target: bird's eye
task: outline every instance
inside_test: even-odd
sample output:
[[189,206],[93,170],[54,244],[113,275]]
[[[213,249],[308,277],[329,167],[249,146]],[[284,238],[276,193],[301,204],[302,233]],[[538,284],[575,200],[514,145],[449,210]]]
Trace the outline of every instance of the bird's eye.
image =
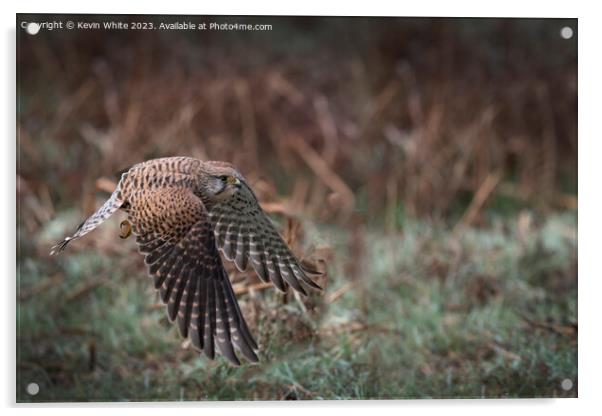
[[223,175],[219,177],[222,182],[227,183],[229,178],[227,175]]

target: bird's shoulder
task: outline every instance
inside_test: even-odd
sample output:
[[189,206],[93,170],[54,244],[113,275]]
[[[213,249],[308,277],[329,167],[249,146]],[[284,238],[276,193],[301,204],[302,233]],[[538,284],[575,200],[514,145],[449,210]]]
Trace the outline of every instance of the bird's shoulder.
[[121,190],[126,196],[134,192],[144,190],[159,189],[173,187],[194,187],[203,162],[197,159],[189,157],[169,157],[165,158],[152,159],[134,165],[126,172],[121,177],[119,186]]
[[193,174],[198,172],[202,167],[205,162],[195,158],[184,156],[175,156],[173,157],[169,157],[152,159],[133,165],[127,173],[132,174],[148,172],[149,173],[174,173]]

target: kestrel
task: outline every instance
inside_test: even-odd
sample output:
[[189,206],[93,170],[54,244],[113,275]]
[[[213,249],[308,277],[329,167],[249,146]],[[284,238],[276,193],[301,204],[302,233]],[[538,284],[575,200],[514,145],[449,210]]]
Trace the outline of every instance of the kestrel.
[[243,317],[218,250],[242,272],[249,263],[263,282],[271,281],[279,290],[286,292],[289,285],[302,294],[307,294],[302,284],[321,289],[307,274],[319,274],[302,265],[295,257],[260,206],[254,193],[243,176],[229,162],[205,161],[187,157],[172,157],[151,160],[134,165],[123,175],[111,196],[98,211],[83,222],[72,236],[67,237],[52,248],[51,254],[61,251],[72,241],[83,236],[93,230],[120,208],[125,211],[130,225],[123,238],[132,231],[162,301],[167,305],[167,312],[171,321],[176,321],[181,335],[189,338],[193,346],[213,360],[216,342],[222,355],[235,365],[240,365],[234,346],[250,361],[257,362],[258,358],[255,352],[258,348]]

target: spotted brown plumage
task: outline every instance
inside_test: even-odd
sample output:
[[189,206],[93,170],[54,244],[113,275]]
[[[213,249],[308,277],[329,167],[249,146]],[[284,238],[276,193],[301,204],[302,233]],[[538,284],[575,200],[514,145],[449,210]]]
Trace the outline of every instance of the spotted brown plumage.
[[216,347],[231,363],[240,364],[235,348],[249,361],[256,362],[258,346],[251,334],[242,314],[218,250],[240,270],[245,270],[249,263],[263,281],[270,281],[282,292],[291,286],[300,293],[307,294],[303,285],[320,289],[306,274],[314,272],[303,267],[285,243],[270,220],[260,207],[256,197],[244,178],[233,166],[225,162],[203,161],[186,157],[172,157],[147,161],[136,165],[123,174],[117,187],[109,199],[99,210],[80,225],[75,233],[53,247],[51,254],[62,251],[70,241],[81,237],[91,231],[120,208],[127,213],[133,234],[161,299],[167,306],[168,317],[177,324],[181,336],[189,338],[193,346],[213,360]]

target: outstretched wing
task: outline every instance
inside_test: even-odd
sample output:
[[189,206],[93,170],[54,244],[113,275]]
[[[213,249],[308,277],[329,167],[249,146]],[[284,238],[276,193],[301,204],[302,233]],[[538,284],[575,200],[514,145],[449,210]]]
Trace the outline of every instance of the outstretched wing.
[[209,212],[209,216],[213,225],[217,245],[223,252],[226,258],[234,262],[239,270],[244,270],[250,261],[253,268],[263,281],[271,281],[280,291],[286,291],[289,284],[299,293],[307,294],[300,281],[314,288],[321,288],[306,275],[308,271],[299,263],[260,206],[254,194],[245,182],[241,182],[241,187],[231,198],[213,207]]
[[[213,360],[215,353],[215,342],[223,355],[236,365],[240,364],[234,346],[250,361],[259,361],[254,351],[258,347],[245,322],[215,244],[212,224],[208,220],[203,203],[187,188],[173,188],[168,190],[148,190],[133,197],[128,212],[140,251],[145,257],[145,262],[154,281],[154,287],[159,290],[161,299],[167,306],[168,315],[171,321],[176,321],[181,335],[189,338],[194,346]],[[147,219],[149,210],[153,211],[153,218],[161,218],[161,223],[155,224]]]

